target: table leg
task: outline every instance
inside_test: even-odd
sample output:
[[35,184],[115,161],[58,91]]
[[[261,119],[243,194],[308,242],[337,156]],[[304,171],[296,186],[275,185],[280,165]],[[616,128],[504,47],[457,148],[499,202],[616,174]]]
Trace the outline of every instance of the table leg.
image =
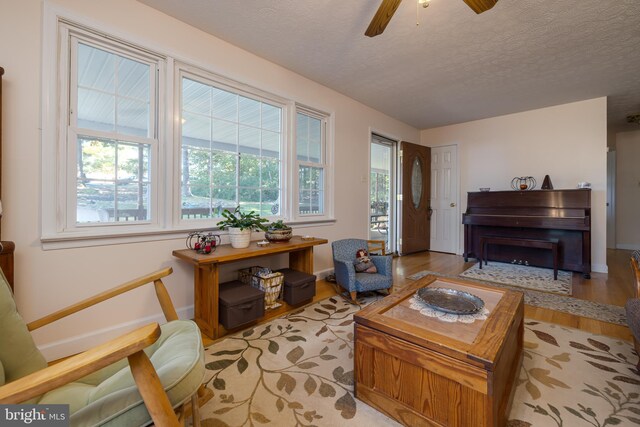
[[213,339],[217,338],[219,334],[219,305],[219,290],[218,269],[217,264],[209,264],[202,266],[194,266],[194,319],[203,334]]
[[309,247],[297,251],[289,252],[289,268],[293,269],[310,274],[313,274],[313,247]]

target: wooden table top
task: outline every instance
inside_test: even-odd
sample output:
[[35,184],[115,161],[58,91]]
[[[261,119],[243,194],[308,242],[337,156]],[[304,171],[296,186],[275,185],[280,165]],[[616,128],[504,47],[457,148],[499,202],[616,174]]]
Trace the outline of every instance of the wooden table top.
[[272,243],[265,247],[258,247],[256,241],[252,241],[249,247],[245,248],[233,248],[228,244],[218,246],[215,251],[209,254],[200,254],[193,250],[189,249],[174,250],[172,253],[175,257],[182,259],[193,264],[200,265],[231,262],[266,255],[291,252],[310,248],[317,245],[329,243],[327,239],[319,238],[304,239],[300,236],[293,236],[289,242],[276,243]]
[[[505,338],[515,322],[523,317],[523,296],[521,292],[500,288],[495,288],[461,280],[431,276],[427,276],[412,283],[407,287],[365,308],[353,316],[356,324],[366,326],[412,343],[464,361],[480,362],[486,369],[491,370],[501,350]],[[431,286],[456,289],[471,293],[483,299],[486,307],[490,312],[486,320],[476,320],[472,323],[451,323],[423,315],[417,310],[410,308],[410,300],[417,290],[427,286]]]

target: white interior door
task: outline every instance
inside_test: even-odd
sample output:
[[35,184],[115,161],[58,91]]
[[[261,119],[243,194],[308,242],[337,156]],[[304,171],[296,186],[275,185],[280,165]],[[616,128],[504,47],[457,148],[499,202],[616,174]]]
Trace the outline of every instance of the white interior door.
[[430,251],[457,253],[458,243],[458,235],[460,227],[458,177],[457,146],[431,147],[431,206],[432,212],[431,216]]

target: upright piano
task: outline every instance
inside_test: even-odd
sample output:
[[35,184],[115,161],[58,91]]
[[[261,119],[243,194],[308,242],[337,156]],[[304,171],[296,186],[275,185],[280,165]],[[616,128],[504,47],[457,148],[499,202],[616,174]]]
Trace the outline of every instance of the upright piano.
[[[562,270],[581,272],[586,278],[590,278],[591,266],[591,222],[590,218],[591,200],[591,189],[567,189],[559,190],[468,192],[467,211],[463,214],[464,234],[464,252],[465,262],[469,257],[478,258],[481,253],[480,243],[481,237],[506,237],[537,240],[558,239],[558,267]],[[534,266],[552,268],[554,259],[550,252],[528,247],[489,245],[484,255],[485,259],[507,262],[520,262]]]

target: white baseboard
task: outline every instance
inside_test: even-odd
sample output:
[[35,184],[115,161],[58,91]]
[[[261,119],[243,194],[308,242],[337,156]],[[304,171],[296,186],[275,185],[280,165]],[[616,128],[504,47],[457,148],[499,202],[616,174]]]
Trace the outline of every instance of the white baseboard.
[[324,279],[329,275],[334,273],[334,269],[333,268],[329,268],[327,269],[326,269],[314,272],[315,276],[316,274],[317,279]]
[[640,245],[634,244],[616,244],[616,249],[633,250],[640,250]]
[[608,266],[605,264],[593,264],[592,266],[592,270],[593,272],[604,273],[608,273]]
[[[47,361],[55,360],[75,354],[104,343],[111,339],[115,338],[139,327],[155,322],[160,324],[167,323],[162,313],[136,320],[123,323],[99,330],[43,345],[38,347]],[[189,306],[176,310],[180,319],[192,319],[194,315],[194,306]]]

